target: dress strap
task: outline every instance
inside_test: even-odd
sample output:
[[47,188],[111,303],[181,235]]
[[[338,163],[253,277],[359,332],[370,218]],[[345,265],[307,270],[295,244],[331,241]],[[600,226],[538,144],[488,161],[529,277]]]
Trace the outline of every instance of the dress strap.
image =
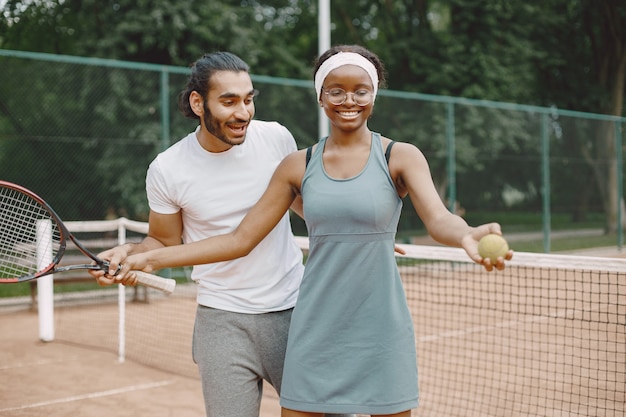
[[309,165],[308,164],[311,158],[312,150],[313,145],[312,145],[308,147],[306,151],[306,162],[305,167]]
[[388,165],[389,162],[391,149],[392,147],[395,143],[396,142],[392,140],[388,145],[385,152],[385,157]]

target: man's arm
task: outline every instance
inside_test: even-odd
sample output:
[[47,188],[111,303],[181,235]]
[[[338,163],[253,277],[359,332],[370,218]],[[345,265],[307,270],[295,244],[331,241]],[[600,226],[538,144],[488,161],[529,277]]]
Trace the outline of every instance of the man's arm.
[[[182,211],[172,214],[160,214],[151,210],[149,218],[149,230],[146,240],[150,238],[156,241],[151,243],[161,246],[170,246],[182,243],[182,234],[183,230]],[[151,247],[146,250],[155,249]],[[141,252],[146,251],[141,249]]]
[[180,212],[173,214],[160,214],[150,210],[149,221],[149,228],[148,235],[139,243],[131,243],[118,246],[103,252],[97,255],[102,259],[109,261],[110,265],[109,273],[107,274],[103,271],[90,271],[90,274],[94,276],[100,285],[109,285],[118,282],[114,276],[119,266],[129,255],[146,252],[150,250],[157,249],[166,246],[176,245],[182,243],[182,213]]

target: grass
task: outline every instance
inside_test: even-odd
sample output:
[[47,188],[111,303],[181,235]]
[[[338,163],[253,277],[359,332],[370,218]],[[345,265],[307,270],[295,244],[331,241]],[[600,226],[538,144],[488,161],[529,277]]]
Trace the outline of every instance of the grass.
[[[514,232],[542,231],[543,225],[543,218],[541,213],[537,212],[481,212],[477,211],[468,214],[465,218],[470,225],[477,225],[495,221],[500,223],[505,231],[509,233]],[[573,222],[570,214],[558,213],[552,213],[550,217],[550,227],[552,231],[589,229],[602,229],[604,225],[605,214],[601,213],[589,213],[584,220]]]
[[[589,236],[573,236],[551,239],[550,244],[550,252],[560,252],[603,247],[617,247],[617,237],[614,233],[613,235]],[[511,243],[512,248],[517,251],[523,252],[544,253],[544,245],[543,241],[533,240],[531,241],[523,241]]]
[[30,282],[24,282],[22,283],[13,283],[0,285],[0,297],[11,297],[26,296],[30,294]]

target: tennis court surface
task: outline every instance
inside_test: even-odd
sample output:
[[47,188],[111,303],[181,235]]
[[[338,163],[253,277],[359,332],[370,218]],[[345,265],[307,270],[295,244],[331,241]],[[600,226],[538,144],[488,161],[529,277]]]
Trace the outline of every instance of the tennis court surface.
[[[517,253],[504,272],[487,273],[469,261],[463,251],[447,248],[406,245],[407,256],[397,258],[415,324],[421,403],[414,416],[478,417],[543,416],[617,417],[626,415],[626,259],[583,256],[549,255]],[[79,297],[55,296],[55,341],[39,342],[37,313],[26,308],[0,307],[0,347],[6,353],[0,359],[0,417],[37,416],[204,416],[200,384],[190,351],[195,308],[195,285],[182,283],[170,297],[151,291],[147,301],[132,301],[132,289],[126,289],[123,364],[119,360],[119,308],[116,289],[83,293]],[[262,403],[262,417],[279,416],[277,393],[268,387]]]
[[[189,376],[180,375],[129,360],[121,364],[116,353],[98,348],[60,340],[45,343],[38,340],[38,322],[36,312],[25,310],[4,312],[0,311],[0,348],[5,353],[0,358],[0,417],[36,416],[145,417],[175,416],[198,417],[205,416],[199,379]],[[266,387],[262,407],[261,417],[280,416],[278,397],[271,387]],[[180,352],[179,361],[192,361],[188,352]]]

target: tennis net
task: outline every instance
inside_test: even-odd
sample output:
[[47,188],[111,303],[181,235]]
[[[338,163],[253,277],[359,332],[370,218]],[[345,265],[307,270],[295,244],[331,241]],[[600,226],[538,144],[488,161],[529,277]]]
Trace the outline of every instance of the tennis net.
[[464,252],[456,249],[418,246],[406,248],[408,257],[398,259],[416,329],[421,405],[417,415],[459,416],[624,416],[626,382],[626,260],[575,256],[516,253],[504,271],[487,273],[483,268],[468,261]]
[[[504,271],[487,272],[472,262],[462,250],[432,246],[400,245],[408,254],[397,259],[415,325],[420,389],[420,406],[413,413],[417,416],[624,416],[626,409],[626,259],[517,252]],[[191,359],[191,341],[195,312],[195,284],[181,282],[171,297],[147,289],[148,300],[132,302],[133,296],[127,297],[125,317],[125,358],[174,373],[197,378],[197,370]],[[97,304],[90,305],[61,302],[56,309],[57,339],[114,351],[118,345],[117,302],[104,300],[100,294]],[[298,238],[299,243],[305,252],[308,242],[306,238]]]

